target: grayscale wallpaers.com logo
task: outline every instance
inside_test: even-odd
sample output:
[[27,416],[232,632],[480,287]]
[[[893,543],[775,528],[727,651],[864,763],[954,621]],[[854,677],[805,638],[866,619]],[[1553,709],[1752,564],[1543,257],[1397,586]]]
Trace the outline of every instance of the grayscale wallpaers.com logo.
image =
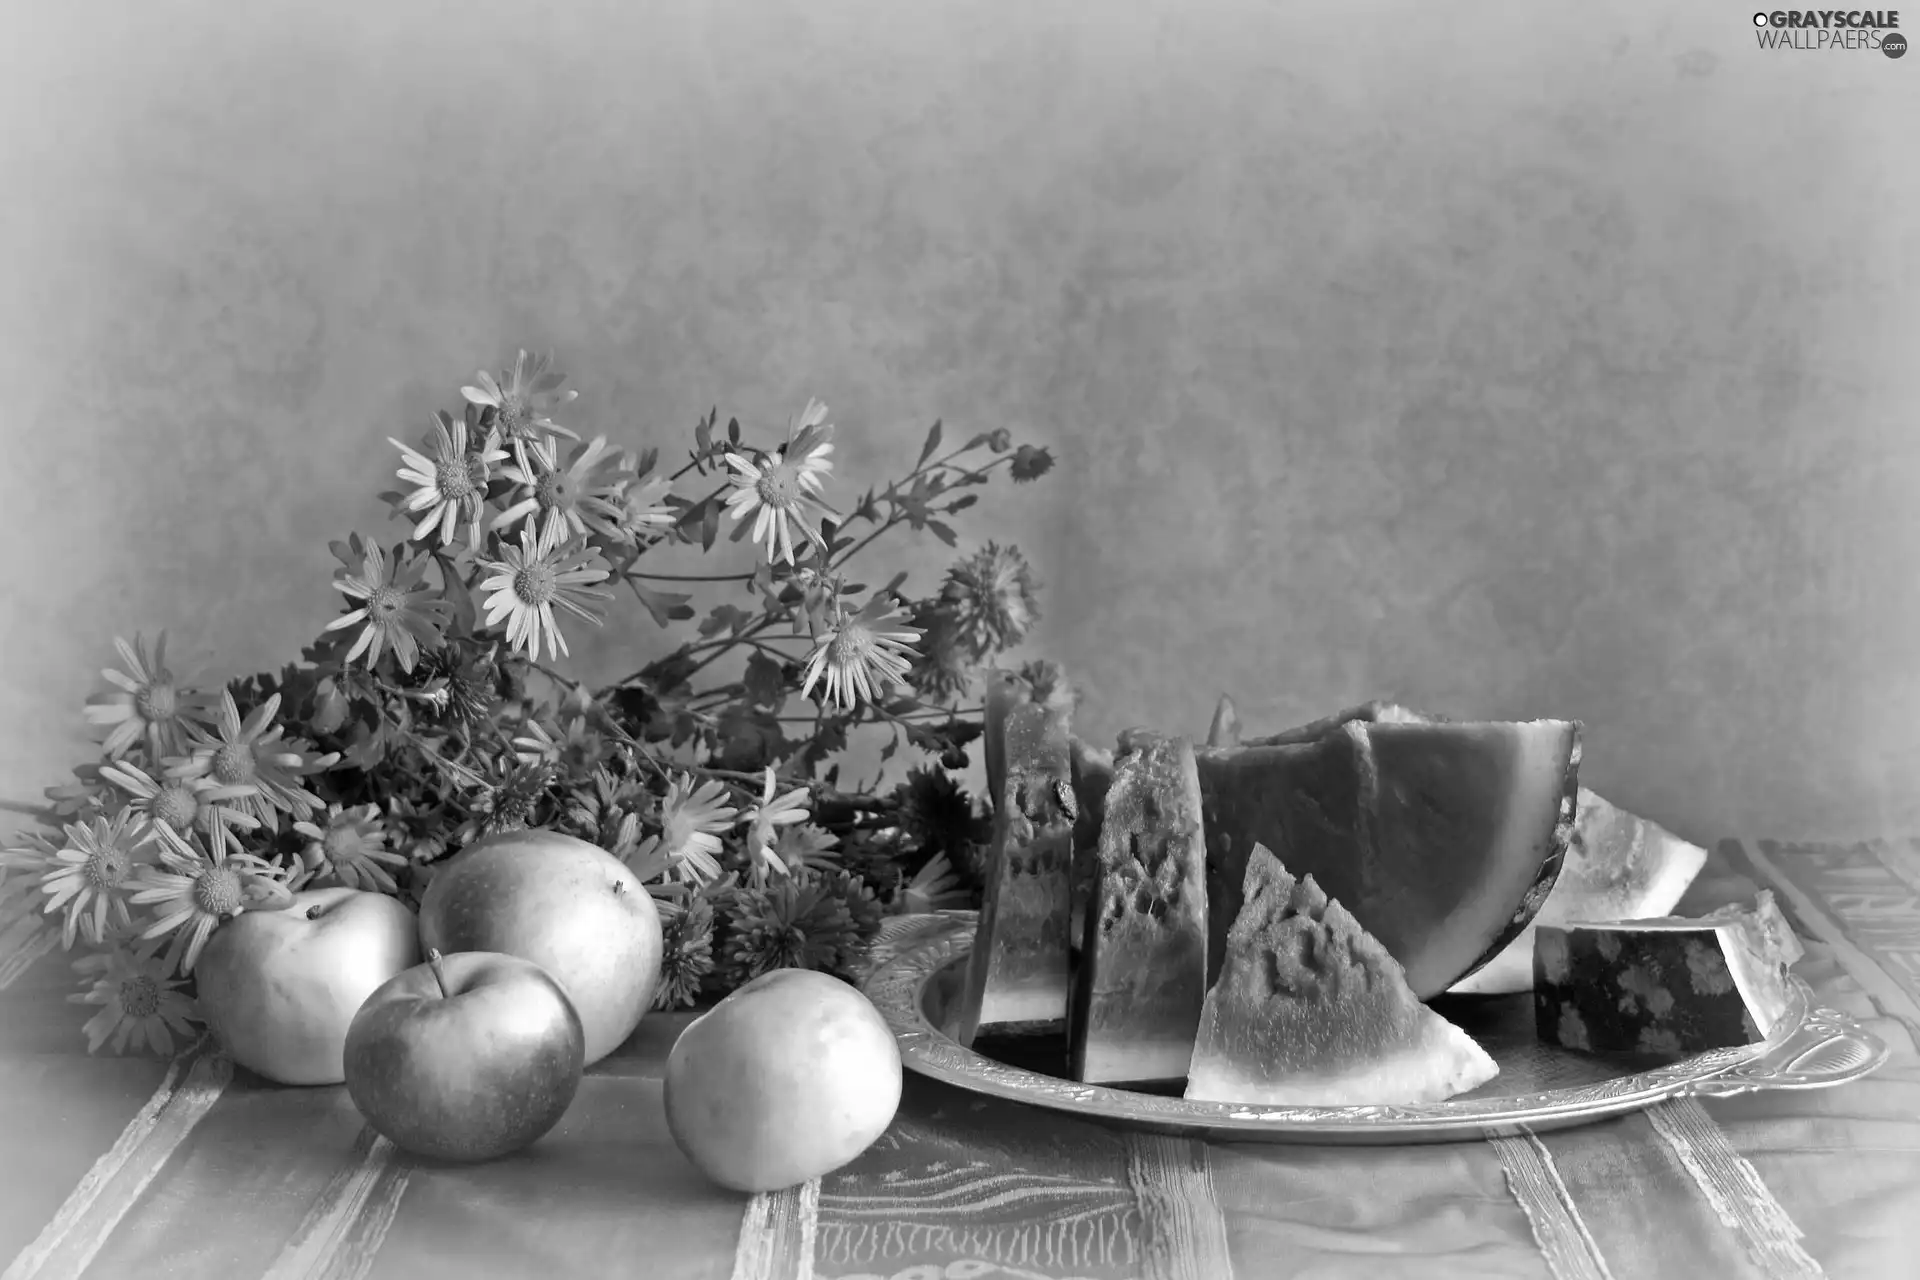
[[1902,57],[1907,49],[1907,38],[1899,32],[1899,11],[1821,11],[1776,10],[1754,13],[1752,19],[1760,47],[1765,49],[1832,50],[1837,49],[1876,50],[1893,59]]

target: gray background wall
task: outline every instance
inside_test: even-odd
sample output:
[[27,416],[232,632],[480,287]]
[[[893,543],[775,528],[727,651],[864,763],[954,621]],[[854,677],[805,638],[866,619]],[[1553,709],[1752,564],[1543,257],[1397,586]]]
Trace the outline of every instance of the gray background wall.
[[[971,528],[1018,540],[1045,578],[1047,619],[1031,646],[1081,674],[1093,734],[1144,721],[1199,731],[1223,687],[1256,725],[1276,726],[1379,694],[1458,714],[1582,718],[1592,785],[1702,841],[1733,830],[1787,836],[1920,830],[1920,431],[1911,374],[1920,352],[1920,56],[1759,51],[1745,8],[1636,1],[1492,5],[850,0],[336,6],[127,3],[13,5],[0,70],[6,200],[0,200],[0,396],[9,552],[0,592],[0,794],[35,794],[81,756],[79,706],[116,634],[166,626],[225,676],[279,662],[336,613],[325,541],[356,527],[394,537],[372,496],[391,479],[390,433],[414,437],[471,373],[524,345],[557,347],[582,390],[573,423],[668,449],[709,404],[773,428],[813,393],[834,406],[844,475],[865,482],[907,465],[932,417],[966,433],[1004,424],[1053,447],[1062,465],[1044,484],[988,498]],[[630,612],[579,646],[578,671],[609,676],[657,640]],[[900,563],[932,575],[948,554],[930,541]]]

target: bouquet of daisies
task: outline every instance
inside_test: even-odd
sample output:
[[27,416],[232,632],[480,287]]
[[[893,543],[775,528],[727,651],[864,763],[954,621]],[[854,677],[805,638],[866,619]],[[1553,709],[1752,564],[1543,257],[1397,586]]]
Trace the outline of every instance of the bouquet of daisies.
[[[392,542],[354,534],[332,545],[341,611],[293,663],[210,688],[174,674],[162,635],[114,641],[119,658],[85,712],[102,733],[101,754],[37,802],[4,806],[33,820],[0,849],[0,985],[55,947],[74,953],[89,1049],[170,1051],[196,1028],[192,968],[210,932],[244,911],[285,909],[302,889],[343,886],[416,902],[438,863],[481,835],[532,826],[592,841],[630,865],[656,897],[667,935],[656,1007],[692,1006],[776,967],[805,967],[856,977],[895,918],[966,904],[978,893],[987,814],[958,781],[982,722],[969,698],[981,671],[1019,643],[1038,618],[1037,584],[1019,550],[990,541],[957,559],[931,594],[907,594],[903,572],[876,586],[856,579],[853,561],[889,534],[927,534],[957,548],[954,521],[1000,473],[1030,483],[1051,469],[1049,452],[996,429],[946,449],[936,421],[910,473],[835,508],[833,428],[824,405],[811,401],[780,438],[759,443],[710,413],[695,425],[683,461],[585,439],[556,418],[575,397],[549,359],[520,355],[509,372],[477,375],[458,416],[440,411],[423,439],[397,441],[399,488],[382,495],[405,530]],[[652,662],[594,690],[552,668],[577,626],[600,625],[616,595],[629,594],[666,637]],[[752,569],[703,575],[654,571],[669,548],[712,550],[722,535],[756,545]],[[883,734],[881,773],[863,785],[842,779],[838,756],[859,734]],[[904,748],[920,757],[899,783],[883,789],[884,763]],[[1059,688],[1057,671],[1032,663],[1025,672],[1037,686]]]

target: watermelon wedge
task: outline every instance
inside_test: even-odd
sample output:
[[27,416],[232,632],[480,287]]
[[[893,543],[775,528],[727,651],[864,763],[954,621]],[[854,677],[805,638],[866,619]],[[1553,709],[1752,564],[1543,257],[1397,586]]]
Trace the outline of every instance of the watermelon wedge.
[[1578,790],[1576,825],[1560,875],[1535,920],[1486,965],[1454,985],[1453,993],[1480,995],[1506,994],[1531,990],[1534,982],[1534,939],[1537,928],[1583,922],[1601,923],[1663,916],[1672,911],[1706,864],[1707,850],[1686,841],[1653,822],[1616,807],[1584,786]]
[[988,671],[985,677],[982,744],[988,804],[997,810],[1001,803],[1006,777],[1006,737],[1008,720],[1014,709],[1033,700],[1031,685],[1016,672],[998,668]]
[[1538,913],[1558,875],[1572,831],[1580,749],[1578,724],[1565,721],[1427,723],[1351,718],[1312,739],[1268,745],[1202,749],[1197,754],[1208,846],[1209,980],[1222,972],[1252,849],[1262,843],[1297,877],[1310,875],[1398,960],[1416,997],[1425,1000],[1446,990],[1499,953]]
[[996,813],[985,889],[956,1019],[955,1039],[969,1046],[981,1031],[1017,1034],[1064,1030],[1068,998],[1070,874],[1074,825],[1069,740],[1065,714],[1041,705],[1025,702],[1012,707],[1003,733],[1005,780]]
[[1735,904],[1697,918],[1662,918],[1540,927],[1536,938],[1534,992],[1536,1031],[1542,1041],[1577,1051],[1637,1053],[1669,1058],[1762,1041],[1776,1030],[1793,1003],[1786,971],[1804,955],[1803,947],[1768,890],[1761,890],[1751,906]]
[[1402,1105],[1440,1101],[1479,1086],[1497,1075],[1499,1068],[1475,1040],[1417,1000],[1398,962],[1308,875],[1296,880],[1263,844],[1255,844],[1248,860],[1239,909],[1231,926],[1225,968],[1205,999],[1184,1095],[1187,1099],[1271,1106]]
[[1099,830],[1097,878],[1087,902],[1080,961],[1074,973],[1069,1053],[1073,1077],[1084,1082],[1118,1085],[1173,1084],[1185,1079],[1206,993],[1207,905],[1201,795],[1192,746],[1186,738],[1136,736],[1132,749],[1117,753]]

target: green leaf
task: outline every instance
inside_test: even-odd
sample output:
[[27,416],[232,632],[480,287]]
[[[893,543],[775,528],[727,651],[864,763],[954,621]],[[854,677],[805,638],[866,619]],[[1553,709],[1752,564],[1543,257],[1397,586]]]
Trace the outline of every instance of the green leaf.
[[929,520],[926,527],[932,532],[944,543],[950,547],[957,546],[957,535],[951,527],[939,521]]
[[443,579],[442,597],[451,605],[453,616],[449,629],[452,634],[471,634],[478,629],[479,614],[477,605],[463,577],[449,556],[436,552],[434,558]]
[[745,692],[750,702],[775,711],[785,702],[789,691],[787,673],[783,665],[773,660],[757,648],[748,657],[743,678]]
[[711,411],[708,416],[697,423],[695,430],[696,445],[699,453],[704,456],[712,452],[712,429],[714,417]]
[[637,579],[629,578],[628,582],[637,598],[650,614],[657,625],[666,628],[675,620],[684,620],[694,616],[694,612],[688,604],[691,596],[681,593],[657,592],[644,585]]
[[724,603],[714,607],[700,624],[698,630],[702,638],[711,638],[726,629],[735,635],[752,621],[752,615],[734,605]]
[[716,728],[716,754],[713,767],[730,771],[756,772],[780,760],[791,748],[782,731],[779,723],[770,712],[737,704],[726,708],[720,715]]
[[895,575],[882,589],[882,594],[891,595],[897,594],[899,589],[907,580],[909,576],[908,572],[902,571]]
[[956,499],[944,508],[946,513],[951,514],[964,510],[976,504],[979,499],[979,495],[967,494]]
[[942,435],[942,422],[936,418],[926,438],[916,464],[916,468],[925,464],[935,451],[940,443]]
[[[717,500],[709,500],[704,505],[704,510],[701,516],[701,544],[703,552],[710,551],[717,537],[721,513],[721,506]],[[740,524],[744,527],[746,522],[741,520]]]
[[741,439],[741,428],[737,418],[730,418],[727,430],[729,442],[735,446],[739,446]]

